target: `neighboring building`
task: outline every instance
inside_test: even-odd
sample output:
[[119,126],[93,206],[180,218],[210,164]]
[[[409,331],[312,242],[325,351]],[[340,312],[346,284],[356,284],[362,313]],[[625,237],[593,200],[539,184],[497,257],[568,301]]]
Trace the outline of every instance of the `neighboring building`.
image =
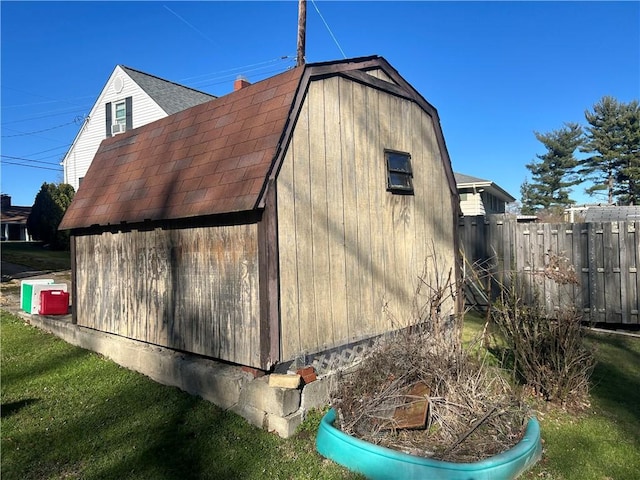
[[1,219],[0,232],[2,241],[30,241],[32,240],[27,229],[27,220],[33,207],[19,206],[13,206],[11,200],[11,196],[2,193],[0,201],[1,205]]
[[492,214],[505,214],[506,204],[514,202],[516,199],[492,181],[482,179],[459,173],[454,173],[457,187],[460,198],[460,206],[463,216],[480,216]]
[[[74,320],[78,325],[182,351],[265,370],[287,361],[351,344],[422,321],[416,310],[418,284],[435,285],[449,274],[458,279],[456,227],[459,209],[455,182],[437,112],[385,59],[378,56],[300,66],[209,102],[103,141],[60,227],[71,230]],[[442,315],[454,314],[456,309],[453,298],[442,305]]]
[[113,71],[63,160],[64,182],[72,185],[77,191],[102,140],[110,136],[116,135],[210,100],[217,97],[118,64]]

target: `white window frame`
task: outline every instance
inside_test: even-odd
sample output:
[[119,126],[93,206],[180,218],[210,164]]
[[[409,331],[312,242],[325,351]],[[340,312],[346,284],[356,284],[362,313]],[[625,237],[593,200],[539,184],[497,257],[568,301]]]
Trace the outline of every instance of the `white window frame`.
[[[125,128],[122,130],[126,129],[126,118],[127,114],[126,107],[126,100],[115,102],[113,104],[113,125],[118,124]],[[118,107],[122,107],[123,116],[119,118],[117,114],[118,114]]]

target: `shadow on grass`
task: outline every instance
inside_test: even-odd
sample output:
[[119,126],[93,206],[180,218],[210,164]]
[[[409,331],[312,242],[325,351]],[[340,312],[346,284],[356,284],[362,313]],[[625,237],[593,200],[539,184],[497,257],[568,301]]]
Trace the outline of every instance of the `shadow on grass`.
[[244,419],[178,389],[157,384],[144,376],[118,366],[88,351],[60,344],[58,339],[42,335],[18,321],[2,321],[3,382],[3,412],[10,416],[2,420],[2,451],[1,464],[3,480],[22,480],[50,478],[189,480],[193,479],[332,478],[358,478],[351,474],[323,461],[315,452],[312,438],[284,440],[249,425]]
[[[74,406],[65,413],[55,409],[56,400],[43,400],[42,408],[30,413],[45,420],[32,425],[31,429],[9,432],[12,441],[3,450],[3,479],[34,479],[47,478],[54,473],[79,478],[106,479],[174,479],[179,480],[249,478],[263,478],[262,471],[256,471],[265,459],[272,459],[269,463],[278,464],[278,438],[247,426],[243,419],[179,390],[129,379],[126,383],[92,398],[89,394],[85,398],[87,407],[84,412]],[[265,478],[280,478],[268,474]]]
[[39,399],[31,398],[26,399],[13,402],[3,403],[0,407],[0,418],[6,418],[19,411],[23,408],[39,401]]
[[28,382],[30,379],[39,377],[56,370],[70,365],[86,356],[90,355],[89,351],[78,349],[64,348],[66,350],[54,353],[48,352],[46,358],[42,358],[38,361],[30,363],[25,363],[2,369],[2,383],[6,385],[17,382]]

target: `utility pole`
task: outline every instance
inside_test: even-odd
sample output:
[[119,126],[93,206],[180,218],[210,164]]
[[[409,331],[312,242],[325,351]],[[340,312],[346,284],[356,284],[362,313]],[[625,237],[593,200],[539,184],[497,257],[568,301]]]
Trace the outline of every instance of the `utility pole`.
[[305,64],[306,32],[306,0],[299,0],[298,32],[297,43],[297,61],[296,66],[302,66]]

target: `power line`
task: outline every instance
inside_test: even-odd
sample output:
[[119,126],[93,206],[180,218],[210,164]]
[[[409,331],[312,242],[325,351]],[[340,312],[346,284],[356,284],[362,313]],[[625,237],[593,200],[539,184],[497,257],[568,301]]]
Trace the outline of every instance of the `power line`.
[[[294,56],[287,55],[283,55],[283,56],[269,60],[246,65],[245,66],[235,67],[228,69],[215,72],[211,72],[204,74],[189,77],[185,77],[180,80],[180,82],[184,82],[188,80],[192,80],[197,78],[204,77],[211,75],[215,75],[217,76],[228,73],[232,72],[245,71],[250,68],[269,64],[278,62],[282,60],[287,60],[294,59]],[[221,78],[220,76],[215,78]]]
[[13,160],[25,161],[44,164],[47,165],[58,165],[58,163],[47,162],[39,160],[31,159],[23,157],[19,157],[6,155],[0,155],[1,157],[6,158]]
[[210,38],[192,24],[175,12],[165,5],[163,5],[164,8],[171,13],[188,26],[212,44],[216,46],[216,47],[220,47],[220,45],[216,42]]
[[[67,144],[63,145],[55,147],[41,151],[29,154],[28,156],[34,156],[60,149],[65,148],[65,149],[69,147],[72,144]],[[44,158],[48,158],[48,156],[46,157],[42,157]],[[58,154],[53,154],[56,155]]]
[[[184,86],[196,89],[201,88],[198,86],[206,86],[215,85],[223,83],[229,79],[233,79],[234,72],[239,73],[253,72],[270,68],[274,64],[280,61],[290,61],[295,60],[295,57],[290,55],[284,55],[279,57],[265,61],[232,68],[215,72],[211,72],[199,75],[187,77],[177,80]],[[89,105],[83,105],[72,109],[68,109],[70,108],[44,111],[40,114],[16,120],[6,121],[1,122],[3,126],[10,124],[51,117],[77,112],[78,108],[87,109],[93,108]],[[32,105],[56,102],[52,100],[51,102],[40,102],[31,104],[17,105],[3,105],[2,108]],[[71,103],[73,99],[66,100],[56,100],[59,102]],[[194,82],[185,83],[187,80],[202,79]],[[23,91],[18,89],[2,86],[5,88],[18,91]],[[14,136],[28,135],[37,132],[31,132]],[[88,96],[76,97],[78,100],[87,98]],[[267,73],[274,73],[270,69]],[[214,76],[211,78],[203,78],[208,76]],[[158,89],[159,93],[165,89]],[[173,83],[167,79],[167,82]],[[13,135],[4,137],[12,137]],[[173,87],[166,87],[168,89]]]
[[[30,117],[25,117],[21,119],[2,122],[3,126],[15,123],[19,123],[33,120],[51,117],[66,115],[70,113],[75,113],[79,111],[78,109],[81,108],[84,110],[91,108],[91,105],[87,105],[71,109],[56,110],[52,110],[43,112],[40,112],[44,114]],[[57,113],[50,113],[55,112]]]
[[8,165],[14,165],[24,167],[48,170],[60,172],[60,168],[53,168],[40,166],[36,165],[32,165],[14,162],[8,161],[4,161],[3,159],[2,163]]
[[338,47],[344,58],[346,59],[347,57],[341,47],[326,21],[320,12],[314,0],[311,0],[311,1],[315,8],[318,14],[322,20],[330,34],[332,38]]
[[[203,86],[210,86],[222,84],[228,82],[230,78],[234,76],[230,75],[228,76],[215,78],[208,80],[203,80],[199,82],[195,82]],[[278,73],[282,71],[282,69],[279,68],[271,70],[262,72],[263,75],[268,75],[274,73]],[[264,70],[264,67],[257,69],[244,70],[242,73],[245,74],[259,70]]]
[[10,135],[2,135],[1,138],[10,138],[24,136],[32,135],[45,132],[64,127],[71,124],[76,123],[76,121],[75,120],[70,122],[56,126],[45,129],[40,130],[31,132],[24,132],[16,134]]
[[39,102],[35,102],[23,104],[7,105],[2,105],[2,108],[12,108],[43,104],[52,103],[65,103],[76,106],[80,106],[72,100],[78,100],[86,98],[89,98],[89,96],[75,97],[71,99],[56,99],[52,97],[45,96],[37,93],[30,92],[12,87],[10,87],[3,85],[3,89],[7,89],[12,90],[30,95],[47,99],[47,101]]

